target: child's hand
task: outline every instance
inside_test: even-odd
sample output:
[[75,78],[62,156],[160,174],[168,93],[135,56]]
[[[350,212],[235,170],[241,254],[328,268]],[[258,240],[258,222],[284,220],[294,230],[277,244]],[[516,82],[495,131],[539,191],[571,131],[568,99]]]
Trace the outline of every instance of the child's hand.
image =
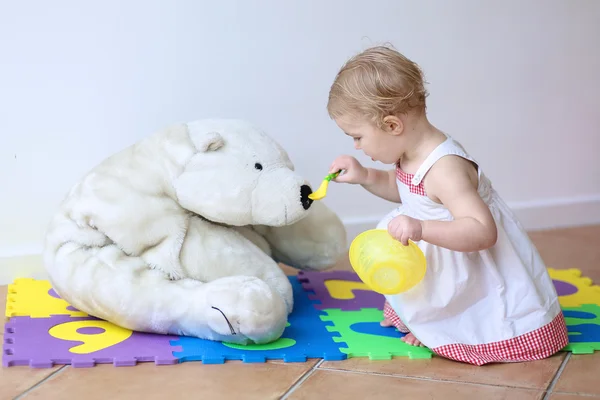
[[399,215],[390,221],[388,225],[388,233],[397,240],[407,247],[408,244],[408,240],[417,241],[422,240],[422,221],[403,215]]
[[345,171],[334,179],[335,182],[355,184],[364,184],[368,177],[368,170],[360,164],[360,163],[356,158],[347,155],[343,155],[334,160],[330,168],[330,173],[334,173],[341,170]]

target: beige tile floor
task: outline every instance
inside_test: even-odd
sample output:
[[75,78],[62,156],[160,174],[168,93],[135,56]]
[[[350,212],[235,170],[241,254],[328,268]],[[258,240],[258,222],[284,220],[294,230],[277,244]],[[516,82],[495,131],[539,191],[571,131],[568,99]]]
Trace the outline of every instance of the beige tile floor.
[[[575,356],[562,353],[545,360],[528,363],[475,367],[437,358],[429,360],[411,360],[396,358],[390,361],[371,361],[363,359],[351,359],[340,362],[323,362],[315,360],[300,364],[287,364],[280,362],[268,362],[264,364],[244,364],[240,362],[228,362],[222,365],[203,365],[198,362],[167,366],[157,366],[146,363],[133,367],[116,368],[109,365],[80,369],[63,366],[50,369],[31,369],[27,367],[1,368],[0,373],[0,399],[153,399],[295,399],[363,399],[371,396],[378,399],[507,399],[514,400],[525,399],[582,400],[600,397],[600,354]],[[530,233],[548,266],[555,268],[578,268],[600,285],[600,226],[585,227]],[[4,309],[6,287],[0,287],[0,309]],[[336,268],[350,269],[346,261]],[[0,336],[5,331],[0,325]]]

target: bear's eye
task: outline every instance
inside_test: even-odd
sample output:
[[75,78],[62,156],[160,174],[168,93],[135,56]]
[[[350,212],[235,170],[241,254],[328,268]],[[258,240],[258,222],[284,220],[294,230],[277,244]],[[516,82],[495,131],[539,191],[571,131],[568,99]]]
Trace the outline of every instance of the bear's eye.
[[255,166],[255,169],[260,171],[260,170],[264,169],[263,168],[262,164],[258,163],[255,163],[254,168]]

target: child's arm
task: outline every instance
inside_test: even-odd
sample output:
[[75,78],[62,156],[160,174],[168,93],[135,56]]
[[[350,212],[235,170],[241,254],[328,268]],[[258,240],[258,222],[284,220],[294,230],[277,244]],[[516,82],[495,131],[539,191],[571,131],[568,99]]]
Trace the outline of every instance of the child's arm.
[[363,167],[354,157],[348,156],[339,156],[332,164],[330,170],[330,174],[344,169],[344,173],[334,179],[335,182],[357,184],[359,184],[373,194],[386,200],[393,202],[400,203],[401,201],[399,194],[394,170],[387,171]]
[[469,252],[484,250],[493,246],[497,239],[497,227],[489,209],[477,192],[478,180],[477,171],[471,162],[463,158],[455,156],[446,156],[439,160],[430,170],[425,179],[425,189],[429,197],[445,205],[454,217],[454,221],[422,221],[422,240],[443,247],[457,251]]
[[372,168],[367,168],[367,177],[364,183],[361,184],[366,190],[379,197],[392,202],[400,203],[401,201],[397,185],[395,169],[386,171]]
[[472,163],[462,158],[453,156],[446,156],[439,160],[430,170],[425,178],[424,185],[428,196],[433,200],[445,205],[454,217],[454,221],[440,221],[430,220],[422,221],[403,215],[394,218],[388,225],[388,231],[392,236],[407,246],[409,239],[416,241],[422,240],[454,251],[469,252],[484,250],[493,246],[497,239],[497,227],[488,207],[480,197],[477,191],[478,179],[477,172]]

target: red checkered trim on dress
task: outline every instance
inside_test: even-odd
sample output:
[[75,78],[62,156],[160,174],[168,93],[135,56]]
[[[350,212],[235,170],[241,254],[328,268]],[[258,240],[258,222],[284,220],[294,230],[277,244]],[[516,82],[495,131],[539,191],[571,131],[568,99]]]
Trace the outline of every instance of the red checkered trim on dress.
[[423,196],[427,196],[424,188],[423,180],[416,186],[412,184],[412,180],[415,174],[410,174],[406,173],[398,166],[396,166],[396,176],[400,182],[407,186],[411,192]]
[[543,359],[549,357],[564,348],[568,343],[568,333],[563,313],[561,311],[550,323],[536,330],[511,339],[492,343],[477,345],[453,344],[430,349],[442,357],[479,366],[489,363],[500,362],[523,362]]
[[409,333],[410,331],[409,330],[401,320],[393,309],[387,301],[385,301],[383,312],[384,317],[392,322],[393,326],[397,328],[399,332],[405,333]]

